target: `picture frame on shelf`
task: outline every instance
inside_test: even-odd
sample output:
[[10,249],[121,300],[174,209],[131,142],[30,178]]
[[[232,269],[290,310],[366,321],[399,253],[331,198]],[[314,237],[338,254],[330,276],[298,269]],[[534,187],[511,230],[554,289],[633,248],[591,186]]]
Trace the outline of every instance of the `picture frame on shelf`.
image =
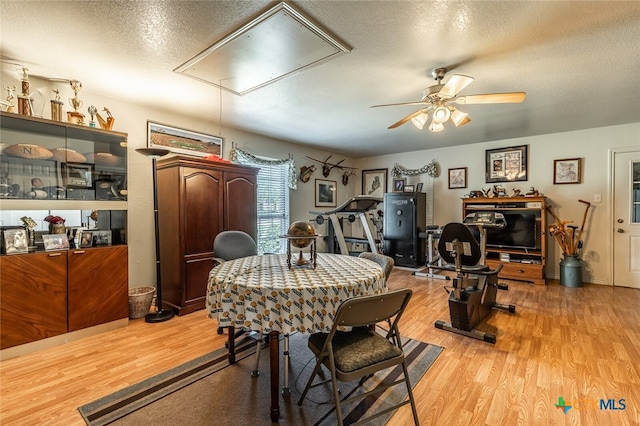
[[394,178],[393,181],[393,192],[403,192],[405,184],[406,184],[406,178]]
[[181,154],[204,157],[211,155],[216,155],[222,157],[223,149],[223,138],[189,130],[150,121],[147,121],[147,146],[150,148],[159,148],[166,149],[177,154]]
[[415,185],[404,185],[403,190],[403,192],[408,193],[414,193],[415,191]]
[[2,248],[4,253],[8,255],[15,254],[24,253],[28,252],[28,238],[26,229],[19,227],[14,228],[7,228],[3,229],[2,234]]
[[92,247],[93,243],[93,235],[92,231],[83,230],[80,235],[79,246],[81,248],[87,248]]
[[336,207],[337,190],[336,181],[333,181],[321,179],[315,179],[315,207]]
[[582,174],[581,165],[581,158],[572,158],[570,159],[562,159],[554,160],[554,184],[577,184],[581,183]]
[[42,235],[43,242],[45,250],[49,251],[54,250],[69,250],[69,241],[66,233],[63,234],[46,234]]
[[416,191],[414,191],[418,193],[422,192],[423,188],[423,182],[420,182],[416,184]]
[[519,181],[528,181],[528,145],[521,145],[512,147],[488,150],[485,151],[486,155],[486,183],[508,182]]
[[112,244],[112,234],[110,230],[92,230],[92,240],[93,246],[110,245]]
[[448,189],[456,189],[467,188],[467,167],[461,167],[457,168],[448,168]]
[[88,189],[93,188],[93,165],[89,164],[67,163],[61,163],[61,170],[64,186],[70,188],[83,188]]
[[362,171],[362,195],[382,198],[387,189],[387,178],[388,168],[382,169],[371,169]]

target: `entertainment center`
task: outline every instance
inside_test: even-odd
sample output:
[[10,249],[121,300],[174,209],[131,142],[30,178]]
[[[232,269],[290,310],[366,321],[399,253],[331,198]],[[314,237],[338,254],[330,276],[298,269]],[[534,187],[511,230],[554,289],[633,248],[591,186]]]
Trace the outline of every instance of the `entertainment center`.
[[502,262],[503,266],[499,278],[532,282],[539,285],[545,285],[546,244],[546,197],[494,197],[492,198],[464,198],[462,216],[466,217],[469,213],[486,212],[498,212],[505,216],[506,226],[502,229],[487,229],[486,263],[493,269]]

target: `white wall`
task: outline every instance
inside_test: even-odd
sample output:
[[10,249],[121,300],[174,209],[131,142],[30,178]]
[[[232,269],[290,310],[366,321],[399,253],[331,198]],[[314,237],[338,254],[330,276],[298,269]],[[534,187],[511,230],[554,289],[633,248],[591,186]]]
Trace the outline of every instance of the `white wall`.
[[[436,159],[440,166],[440,176],[434,180],[434,223],[441,225],[462,219],[462,199],[468,191],[491,187],[485,181],[485,150],[522,145],[529,145],[528,181],[502,184],[511,195],[513,188],[521,189],[523,194],[533,186],[546,196],[555,213],[563,220],[571,220],[579,226],[583,217],[585,205],[577,201],[581,199],[592,203],[585,229],[583,254],[584,264],[584,280],[591,283],[610,284],[609,268],[611,261],[610,232],[612,228],[609,216],[609,174],[608,151],[611,147],[640,146],[640,123],[498,141],[494,142],[412,152],[400,154],[362,158],[355,163],[362,169],[391,168],[396,163],[408,169],[417,169]],[[582,184],[553,185],[553,171],[554,159],[582,158]],[[560,249],[554,239],[549,238],[546,277],[559,278]],[[448,190],[448,168],[468,167],[468,185],[466,189]],[[594,194],[602,194],[602,203],[594,203]],[[428,146],[429,133],[425,131],[425,146]]]

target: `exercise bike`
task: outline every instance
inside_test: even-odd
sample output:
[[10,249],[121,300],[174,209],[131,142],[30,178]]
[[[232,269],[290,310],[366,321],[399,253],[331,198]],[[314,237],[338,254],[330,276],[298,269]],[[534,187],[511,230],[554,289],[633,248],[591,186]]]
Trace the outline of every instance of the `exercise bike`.
[[[453,280],[452,291],[447,290],[449,294],[450,323],[439,320],[435,322],[435,327],[495,344],[496,340],[495,334],[485,332],[475,329],[476,325],[484,320],[496,309],[507,311],[511,313],[515,313],[515,306],[496,303],[497,290],[508,290],[508,285],[498,284],[498,275],[503,265],[499,264],[494,270],[485,264],[486,241],[486,227],[492,227],[497,228],[505,226],[504,216],[499,213],[474,213],[465,218],[465,224],[459,223],[449,223],[443,229],[438,244],[438,252],[440,256],[447,264],[439,266],[435,261],[430,265],[435,269],[456,271],[456,276]],[[468,226],[476,226],[480,233],[480,245],[473,235]]]

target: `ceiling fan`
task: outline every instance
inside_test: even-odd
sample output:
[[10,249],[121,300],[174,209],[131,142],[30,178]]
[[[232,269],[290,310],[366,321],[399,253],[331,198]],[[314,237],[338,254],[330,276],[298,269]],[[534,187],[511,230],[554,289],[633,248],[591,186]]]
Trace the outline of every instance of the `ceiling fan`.
[[461,105],[500,103],[518,103],[523,102],[526,96],[526,92],[511,92],[458,96],[459,92],[473,82],[474,78],[458,74],[453,74],[446,84],[441,83],[447,71],[446,67],[432,70],[432,76],[438,83],[424,89],[422,99],[417,101],[393,104],[377,105],[371,107],[379,107],[413,105],[427,105],[388,127],[390,129],[398,127],[409,121],[418,129],[422,129],[428,120],[428,115],[432,114],[432,119],[428,129],[433,132],[441,132],[444,128],[444,123],[449,119],[457,128],[470,122],[468,114],[458,109],[453,103]]

